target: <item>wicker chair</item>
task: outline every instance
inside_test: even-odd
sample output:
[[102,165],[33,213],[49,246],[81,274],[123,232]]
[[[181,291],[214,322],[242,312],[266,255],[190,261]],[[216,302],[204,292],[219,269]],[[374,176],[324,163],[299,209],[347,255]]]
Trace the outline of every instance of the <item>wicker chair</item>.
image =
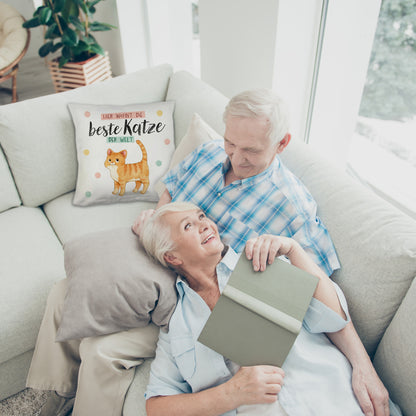
[[30,40],[30,31],[22,27],[24,20],[20,13],[11,6],[7,4],[0,2],[0,83],[12,78],[12,88],[1,88],[1,90],[6,90],[12,94],[12,102],[17,102],[17,73],[19,63],[27,51]]

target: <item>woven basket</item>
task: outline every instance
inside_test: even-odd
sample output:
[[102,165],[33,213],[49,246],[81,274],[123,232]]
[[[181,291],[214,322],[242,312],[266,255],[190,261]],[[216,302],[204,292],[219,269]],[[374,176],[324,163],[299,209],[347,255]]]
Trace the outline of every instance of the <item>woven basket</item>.
[[48,62],[49,68],[56,93],[69,90],[83,86],[89,85],[112,77],[110,62],[107,51],[104,56],[100,55],[96,55],[83,62],[69,63],[65,64],[63,67],[59,68],[58,58]]

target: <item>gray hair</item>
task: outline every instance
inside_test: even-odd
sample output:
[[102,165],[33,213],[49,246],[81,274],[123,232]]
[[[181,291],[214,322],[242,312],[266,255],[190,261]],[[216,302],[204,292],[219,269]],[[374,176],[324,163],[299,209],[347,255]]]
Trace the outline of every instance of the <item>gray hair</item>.
[[171,230],[163,222],[163,218],[167,213],[174,212],[180,212],[192,210],[199,210],[199,207],[189,202],[172,202],[158,208],[155,212],[143,225],[140,235],[140,239],[143,246],[148,255],[166,267],[169,267],[164,258],[166,253],[175,249],[175,245],[171,236]]
[[280,97],[270,90],[266,89],[257,89],[243,92],[233,97],[229,102],[225,109],[223,119],[226,124],[228,117],[257,118],[262,118],[266,119],[269,125],[268,136],[271,140],[273,144],[279,143],[289,131],[289,117],[286,105]]

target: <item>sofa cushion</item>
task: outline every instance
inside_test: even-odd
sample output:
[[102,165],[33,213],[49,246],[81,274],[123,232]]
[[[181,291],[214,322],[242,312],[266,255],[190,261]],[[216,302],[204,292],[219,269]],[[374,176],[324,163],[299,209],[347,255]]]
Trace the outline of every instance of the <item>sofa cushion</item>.
[[23,203],[29,206],[37,206],[75,189],[77,169],[74,127],[67,106],[68,102],[103,104],[123,104],[160,101],[165,99],[169,78],[172,72],[171,66],[163,65],[158,67],[139,71],[66,92],[24,101],[8,105],[0,106],[0,142],[6,155]]
[[[192,117],[191,122],[185,135],[181,140],[176,149],[172,157],[168,171],[179,163],[195,149],[200,145],[210,140],[215,140],[222,139],[222,137],[202,119],[196,112]],[[156,185],[156,190],[160,196],[163,192],[165,187],[161,179]]]
[[192,116],[196,112],[215,130],[222,135],[224,131],[224,124],[222,120],[223,113],[229,100],[214,88],[184,71],[178,71],[173,74],[170,80],[166,100],[175,100],[175,111],[174,116],[176,145],[178,145],[180,140],[185,134],[191,121]]
[[42,211],[38,208],[19,207],[8,210],[0,215],[0,227],[1,231],[0,248],[1,255],[0,280],[1,284],[0,299],[1,338],[0,347],[0,363],[4,362],[33,348],[42,318],[47,296],[52,285],[56,281],[65,277],[62,246],[54,233]]
[[78,173],[74,204],[82,206],[111,203],[126,202],[138,200],[158,202],[158,195],[154,188],[156,183],[167,170],[175,148],[173,118],[174,101],[142,104],[132,104],[120,106],[110,105],[75,104],[70,102],[69,107],[75,125],[78,166]]
[[282,154],[282,160],[304,183],[318,203],[318,214],[326,225],[334,243],[342,267],[331,276],[342,288],[347,298],[352,319],[371,357],[416,274],[416,222],[358,183],[334,165],[328,162],[318,155],[310,146],[292,143]]
[[10,208],[20,206],[21,202],[10,171],[2,149],[0,147],[0,212],[1,212]]
[[146,412],[145,405],[144,395],[146,391],[150,373],[150,369],[153,359],[149,358],[144,360],[143,364],[137,367],[136,368],[134,377],[132,383],[131,383],[124,402],[123,411],[123,416],[146,416]]
[[141,211],[155,207],[155,203],[151,202],[131,202],[123,204],[95,205],[97,206],[82,207],[74,206],[72,203],[74,193],[68,193],[51,201],[43,206],[44,211],[62,244],[83,235],[94,232],[107,230],[122,227],[128,227],[132,225]]
[[65,267],[68,283],[68,290],[64,303],[63,313],[56,340],[61,341],[108,334],[134,328],[144,327],[151,322],[162,327],[166,327],[176,305],[177,295],[175,286],[176,280],[176,273],[152,261],[146,253],[138,238],[128,226],[89,234],[70,241],[64,245]]
[[416,363],[414,356],[416,349],[416,278],[415,278],[403,301],[381,341],[374,358],[374,364],[377,371],[387,388],[393,400],[399,404],[404,414],[409,415],[413,414],[416,407],[416,381],[415,377],[416,371]]

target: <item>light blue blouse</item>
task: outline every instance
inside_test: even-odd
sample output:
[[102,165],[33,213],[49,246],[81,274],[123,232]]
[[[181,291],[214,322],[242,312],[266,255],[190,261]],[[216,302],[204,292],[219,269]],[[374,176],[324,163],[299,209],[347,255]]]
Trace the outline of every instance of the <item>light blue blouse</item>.
[[[335,332],[345,327],[350,320],[345,298],[340,288],[334,283],[340,302],[348,319],[347,322],[321,302],[313,298],[305,316],[302,329],[283,366],[285,373],[284,384],[278,397],[280,403],[289,416],[309,415],[330,416],[341,413],[350,416],[363,415],[351,386],[351,367],[345,356],[329,341],[324,332]],[[204,300],[179,277],[176,284],[178,292],[178,303],[170,322],[168,333],[161,331],[156,352],[156,357],[152,364],[149,382],[145,397],[164,396],[196,392],[222,384],[231,378],[234,372],[223,356],[199,343],[197,339],[211,312]],[[223,290],[239,257],[230,247],[227,253],[217,267],[217,274],[220,291]],[[237,409],[223,414],[228,416],[237,414]],[[274,414],[268,411],[261,414]]]

